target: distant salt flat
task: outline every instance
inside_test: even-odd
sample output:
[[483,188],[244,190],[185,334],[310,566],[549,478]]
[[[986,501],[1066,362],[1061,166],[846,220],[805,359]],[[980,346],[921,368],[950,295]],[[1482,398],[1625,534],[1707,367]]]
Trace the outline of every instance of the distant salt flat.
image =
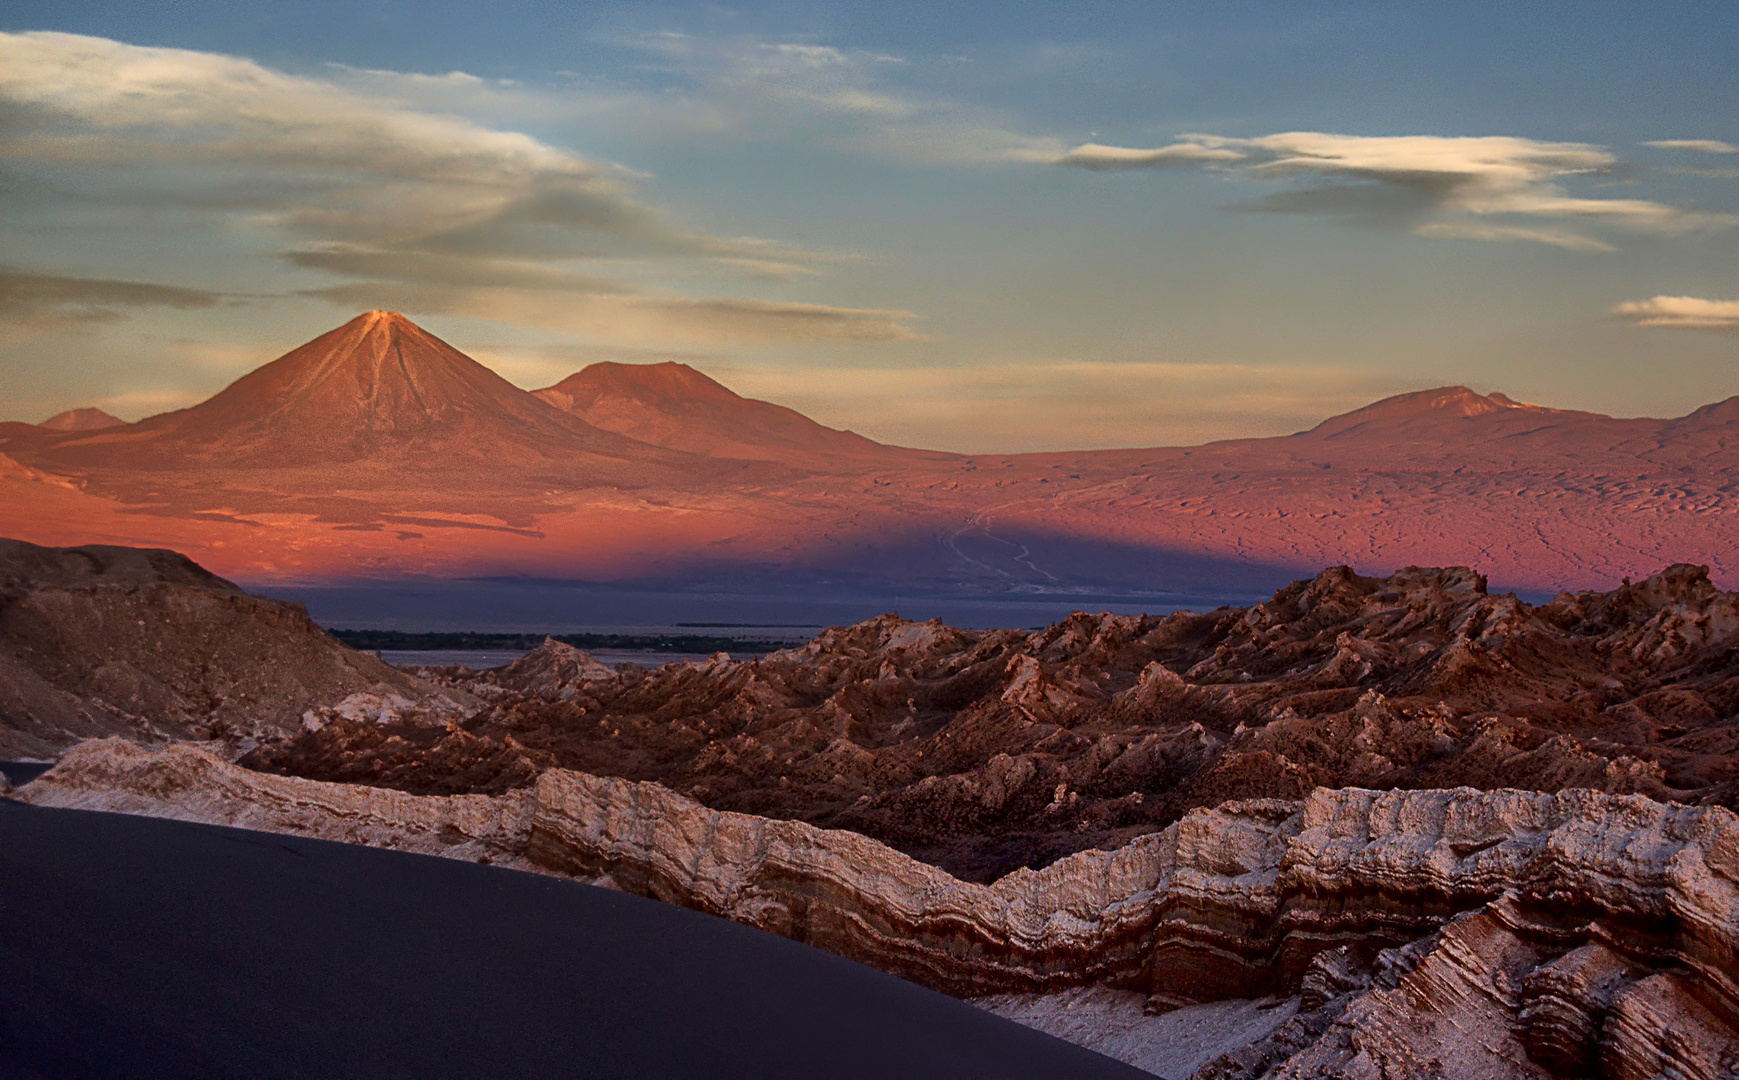
[[[460,666],[476,670],[483,670],[509,664],[524,655],[524,651],[512,650],[381,650],[380,655],[385,662],[400,667],[443,666]],[[600,662],[610,666],[628,661],[652,668],[670,662],[705,661],[711,654],[662,650],[588,650]],[[731,654],[738,657],[749,654]]]
[[1162,593],[1132,595],[1081,593],[976,595],[815,590],[811,592],[701,592],[622,589],[570,582],[478,581],[457,580],[438,582],[360,582],[338,585],[270,585],[259,590],[274,598],[304,603],[315,620],[328,627],[361,627],[412,632],[447,631],[577,633],[616,633],[649,636],[707,635],[752,638],[783,637],[806,639],[826,626],[848,625],[889,612],[920,621],[938,616],[950,625],[977,629],[1045,626],[1078,610],[1124,614],[1164,614],[1181,609],[1207,611],[1223,604],[1239,606],[1267,599],[1273,591],[1255,585],[1243,592],[1196,596]]
[[483,670],[509,664],[523,655],[523,651],[489,650],[380,650],[380,656],[385,662],[400,667],[443,666],[460,666],[475,670]]

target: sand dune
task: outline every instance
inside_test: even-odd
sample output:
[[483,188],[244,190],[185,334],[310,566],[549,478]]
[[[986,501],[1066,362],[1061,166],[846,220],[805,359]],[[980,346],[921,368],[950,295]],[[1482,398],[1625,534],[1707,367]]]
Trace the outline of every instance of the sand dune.
[[1142,1072],[860,965],[731,922],[569,881],[452,861],[312,840],[119,815],[36,808],[0,799],[0,877],[6,881],[7,932],[0,936],[0,984],[16,989],[0,1012],[0,1075],[87,1080],[139,1076],[328,1078],[337,1076],[673,1078],[706,1077],[1142,1077]]

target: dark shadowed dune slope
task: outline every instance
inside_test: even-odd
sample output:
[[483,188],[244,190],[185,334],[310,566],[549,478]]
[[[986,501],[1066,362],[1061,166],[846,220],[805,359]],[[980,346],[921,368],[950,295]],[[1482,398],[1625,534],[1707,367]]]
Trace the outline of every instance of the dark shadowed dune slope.
[[568,881],[415,855],[178,822],[25,806],[0,800],[0,902],[0,1077],[309,1077],[568,1077],[943,1078],[1138,1078],[1144,1073],[860,965],[724,920]]

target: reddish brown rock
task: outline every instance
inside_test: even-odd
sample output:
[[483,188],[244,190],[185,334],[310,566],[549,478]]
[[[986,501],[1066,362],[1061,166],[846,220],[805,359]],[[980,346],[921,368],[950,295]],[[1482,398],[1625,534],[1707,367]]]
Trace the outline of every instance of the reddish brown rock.
[[341,644],[314,624],[300,605],[254,597],[175,552],[106,546],[57,549],[0,539],[0,757],[45,757],[86,738],[119,734],[145,743],[176,739],[223,739],[233,745],[301,730],[303,713],[359,693],[389,694],[458,714],[477,703],[461,690],[441,690]]
[[58,431],[93,431],[124,425],[126,422],[98,408],[86,407],[64,411],[42,422],[39,426],[46,429]]
[[1156,617],[1077,614],[1043,631],[968,631],[887,617],[825,632],[805,646],[761,658],[609,670],[570,648],[549,643],[506,670],[446,678],[494,704],[449,738],[388,741],[376,726],[338,724],[260,749],[249,763],[274,771],[448,793],[465,790],[456,770],[524,778],[551,766],[662,783],[713,807],[857,830],[970,880],[985,881],[1089,847],[1110,848],[1225,800],[1300,799],[1318,786],[1588,788],[1732,808],[1739,798],[1739,595],[1717,591],[1700,567],[1679,566],[1610,593],[1567,594],[1541,606],[1486,592],[1484,580],[1467,569],[1413,570],[1377,579],[1334,567],[1250,608]]

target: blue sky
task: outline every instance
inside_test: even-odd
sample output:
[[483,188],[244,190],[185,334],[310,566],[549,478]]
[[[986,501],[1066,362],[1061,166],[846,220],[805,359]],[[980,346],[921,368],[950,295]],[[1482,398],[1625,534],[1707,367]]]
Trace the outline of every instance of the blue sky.
[[882,439],[969,451],[1158,444],[1290,431],[1387,393],[1455,382],[1539,402],[1624,415],[1676,414],[1734,393],[1739,301],[1739,11],[1730,4],[1022,4],[734,5],[362,3],[0,5],[0,362],[10,418],[37,419],[68,406],[100,403],[129,418],[195,401],[257,364],[370,306],[397,307],[527,388],[549,384],[591,359],[685,359],[735,387]]

